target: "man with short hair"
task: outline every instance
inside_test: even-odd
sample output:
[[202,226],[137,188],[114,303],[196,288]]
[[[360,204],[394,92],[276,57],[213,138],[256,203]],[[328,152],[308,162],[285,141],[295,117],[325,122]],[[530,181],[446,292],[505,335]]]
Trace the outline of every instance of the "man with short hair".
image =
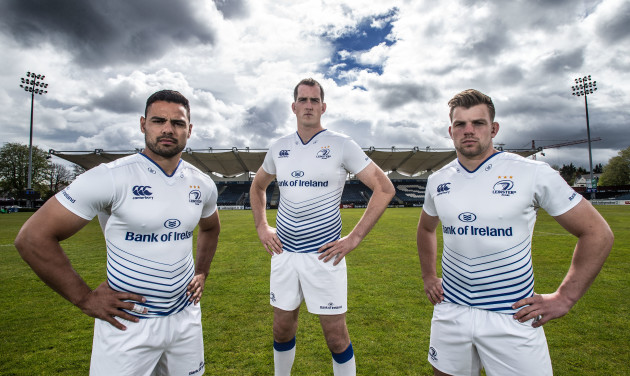
[[[314,79],[304,79],[295,86],[292,108],[297,120],[297,132],[278,139],[269,148],[262,166],[257,172],[251,187],[250,198],[258,235],[267,252],[271,255],[270,302],[274,309],[273,333],[275,375],[289,375],[294,361],[299,308],[302,301],[306,302],[308,311],[319,316],[325,338],[333,359],[333,369],[336,376],[356,374],[355,359],[346,324],[345,315],[347,308],[347,280],[345,256],[356,247],[372,228],[389,204],[395,192],[393,185],[381,169],[369,159],[358,145],[347,136],[325,129],[321,124],[321,115],[327,110],[322,86]],[[341,239],[340,201],[348,170],[373,191],[364,215],[351,232]],[[275,228],[269,226],[266,217],[266,189],[275,177],[280,188],[280,199]]]
[[[588,201],[578,194],[547,164],[494,149],[492,140],[499,131],[499,124],[494,121],[494,106],[490,97],[476,90],[465,90],[449,101],[451,124],[448,129],[458,155],[456,159],[429,177],[424,205],[418,226],[417,241],[425,292],[434,309],[428,358],[436,375],[478,375],[483,367],[489,375],[552,375],[552,367],[542,325],[565,314],[585,293],[599,272],[612,247],[613,235],[607,223]],[[538,207],[544,208],[561,225],[578,239],[570,269],[557,291],[550,294],[535,294],[531,254],[531,242]],[[438,278],[436,268],[437,243],[436,230],[441,220],[443,236],[442,278]]]
[[[140,118],[140,128],[145,137],[146,148],[141,152],[94,168],[83,173],[68,187],[49,200],[24,224],[14,243],[22,257],[45,283],[88,315],[96,318],[90,369],[90,375],[204,374],[204,357],[200,302],[212,259],[216,250],[220,226],[216,203],[217,189],[210,177],[180,158],[191,132],[189,101],[178,92],[164,89],[148,97],[144,116]],[[107,279],[93,291],[72,267],[60,244],[61,240],[69,238],[90,222],[97,214],[104,234],[107,250]],[[196,264],[193,259],[192,248],[193,231],[198,224]]]

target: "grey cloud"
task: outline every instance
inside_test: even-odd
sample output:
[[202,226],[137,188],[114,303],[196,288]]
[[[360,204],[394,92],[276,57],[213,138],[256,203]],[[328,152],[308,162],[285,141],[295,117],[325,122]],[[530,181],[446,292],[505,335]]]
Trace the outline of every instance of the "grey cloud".
[[524,78],[524,74],[523,69],[517,66],[513,65],[499,67],[496,75],[496,79],[503,85],[510,86],[515,86],[521,82]]
[[499,22],[490,29],[487,29],[485,34],[481,36],[478,40],[471,40],[471,45],[470,49],[485,60],[492,59],[501,53],[509,44],[508,34],[506,31],[507,28]]
[[114,89],[107,92],[101,97],[97,98],[92,102],[94,107],[109,111],[116,113],[143,113],[144,109],[145,101],[138,97],[131,97],[134,90],[132,85],[123,83],[114,88]]
[[407,83],[405,84],[381,84],[375,85],[374,89],[376,89],[378,101],[383,109],[394,109],[402,106],[408,103],[415,102],[421,102],[419,103],[429,102],[439,95],[438,91],[433,87],[420,85],[412,83]]
[[286,122],[288,115],[286,101],[281,101],[276,99],[263,106],[257,106],[251,107],[246,111],[246,115],[243,122],[243,126],[246,136],[255,141],[269,140],[279,135],[278,129]]
[[243,0],[213,0],[217,9],[223,14],[224,18],[229,19],[235,19],[246,18],[249,14],[249,10],[245,1]]
[[[523,104],[519,109],[518,114],[507,115],[503,104],[497,118],[501,126],[499,134],[496,138],[497,142],[504,143],[506,148],[529,148],[532,140],[536,140],[536,147],[587,139],[586,122],[583,101],[571,104],[567,103],[563,105],[557,101],[553,101],[549,98],[543,98],[536,104]],[[625,116],[623,112],[589,106],[589,115],[591,136],[592,140],[598,137],[602,139],[592,143],[592,149],[613,149],[618,150],[627,148],[630,144],[626,135],[627,132],[623,124]],[[571,146],[577,148],[586,148],[586,143]],[[546,101],[553,102],[548,106],[543,106]]]
[[614,16],[609,19],[602,19],[600,23],[596,27],[597,32],[607,43],[611,44],[621,42],[629,38],[630,36],[630,2],[623,2]]
[[0,19],[0,29],[27,47],[35,47],[43,43],[48,43],[60,49],[68,50],[80,65],[93,68],[124,63],[138,63],[162,56],[175,45],[196,43],[211,44],[214,40],[214,31],[207,25],[203,24],[193,17],[195,10],[192,3],[148,0],[120,1],[113,0],[91,1],[56,0],[10,0],[0,3],[0,13],[11,16]]
[[565,51],[557,52],[553,55],[543,60],[540,65],[544,75],[550,75],[567,72],[568,71],[577,71],[584,64],[584,52],[583,48],[577,48],[577,49]]
[[[566,100],[562,100],[555,92],[544,94],[536,92],[537,93],[526,93],[507,101],[495,100],[497,118],[512,116],[532,116],[538,118],[545,116],[554,115],[564,110],[567,104]],[[568,98],[570,95],[570,87],[567,87],[565,93]]]

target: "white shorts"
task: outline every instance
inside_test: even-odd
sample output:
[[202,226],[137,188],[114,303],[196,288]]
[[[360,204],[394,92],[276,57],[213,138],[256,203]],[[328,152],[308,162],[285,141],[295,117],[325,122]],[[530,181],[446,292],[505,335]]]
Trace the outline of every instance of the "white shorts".
[[485,369],[487,375],[553,375],[552,367],[543,327],[535,328],[531,326],[533,319],[521,324],[510,315],[445,302],[435,305],[431,326],[430,346],[428,359],[431,364],[440,371],[452,375],[479,375],[481,368]]
[[298,308],[303,300],[306,302],[307,308],[310,313],[321,315],[332,315],[345,313],[347,309],[347,272],[345,258],[337,265],[333,267],[333,259],[326,263],[318,259],[320,253],[297,253],[285,251],[280,254],[274,254],[271,259],[270,288],[270,305],[286,311],[292,311]]
[[179,313],[164,317],[143,319],[136,323],[118,318],[128,329],[123,332],[105,321],[99,319],[95,320],[93,345],[90,369],[90,375],[132,375],[136,376],[145,375],[203,375],[205,368],[200,305],[191,305]]

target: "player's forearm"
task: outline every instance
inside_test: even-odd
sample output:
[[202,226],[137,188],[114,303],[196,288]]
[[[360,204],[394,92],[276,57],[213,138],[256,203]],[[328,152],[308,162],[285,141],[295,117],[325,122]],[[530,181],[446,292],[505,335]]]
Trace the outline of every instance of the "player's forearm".
[[599,273],[612,248],[614,237],[607,225],[579,238],[574,253],[570,268],[566,276],[557,291],[560,295],[568,300],[572,306],[584,295]]
[[363,240],[375,225],[384,212],[387,208],[394,194],[394,191],[375,190],[371,197],[365,212],[359,221],[348,236],[356,236],[359,242]]
[[267,226],[268,224],[266,216],[266,190],[257,189],[253,184],[250,193],[250,200],[251,208],[255,224],[255,226],[257,229],[261,226]]
[[32,233],[25,235],[21,233],[15,241],[15,245],[24,261],[29,265],[40,279],[56,292],[76,306],[92,291],[86,283],[72,267],[70,262],[59,243],[53,240],[46,241],[40,240],[38,236]]
[[430,232],[419,228],[417,235],[417,247],[421,268],[422,278],[433,277],[437,277],[437,240],[435,232]]
[[195,274],[204,274],[206,277],[209,273],[210,267],[218,246],[219,228],[213,228],[209,230],[199,230],[197,238],[197,247],[195,267]]

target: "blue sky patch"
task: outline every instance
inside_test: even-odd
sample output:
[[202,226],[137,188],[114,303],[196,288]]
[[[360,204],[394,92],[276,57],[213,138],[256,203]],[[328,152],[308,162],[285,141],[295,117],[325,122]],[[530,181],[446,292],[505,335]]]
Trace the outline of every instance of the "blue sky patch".
[[367,70],[381,75],[383,71],[382,65],[368,64],[363,63],[357,60],[357,55],[383,43],[387,46],[392,46],[395,42],[390,36],[393,26],[393,21],[397,20],[398,10],[396,7],[384,14],[376,15],[362,19],[354,28],[350,28],[340,35],[333,35],[329,33],[324,34],[322,37],[330,42],[334,48],[334,50],[329,63],[324,66],[324,73],[327,78],[331,78],[338,84],[343,85],[349,81],[347,73],[354,70]]

